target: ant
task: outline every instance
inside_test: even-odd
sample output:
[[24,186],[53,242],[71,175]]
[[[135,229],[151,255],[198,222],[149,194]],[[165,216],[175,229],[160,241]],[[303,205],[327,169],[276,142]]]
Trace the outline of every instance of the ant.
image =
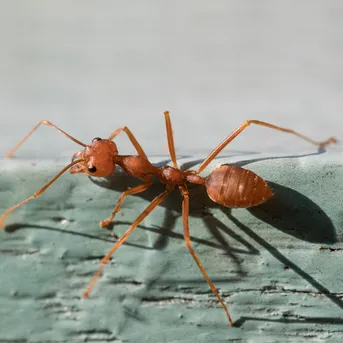
[[[143,212],[139,215],[129,228],[116,242],[107,254],[101,261],[97,271],[83,294],[87,299],[101,274],[104,267],[114,252],[122,245],[132,232],[168,195],[174,188],[178,187],[183,197],[182,206],[182,214],[185,244],[194,259],[212,291],[225,311],[230,326],[234,325],[228,309],[201,263],[191,244],[188,219],[189,213],[189,195],[187,183],[199,184],[205,186],[209,197],[215,202],[229,208],[248,208],[262,204],[274,195],[265,180],[251,171],[237,166],[222,165],[216,168],[205,178],[198,176],[222,150],[247,127],[253,124],[292,134],[320,147],[336,142],[336,139],[332,137],[325,141],[318,142],[294,131],[257,120],[247,120],[218,145],[205,159],[197,170],[183,170],[179,169],[177,162],[170,116],[168,111],[164,112],[169,152],[173,166],[158,167],[150,163],[144,151],[128,127],[124,126],[116,130],[106,139],[95,137],[89,145],[82,143],[50,122],[45,120],[39,122],[5,157],[10,158],[31,134],[42,124],[52,127],[76,143],[84,147],[84,150],[74,154],[71,162],[65,167],[44,186],[28,198],[6,210],[0,218],[0,228],[2,228],[8,215],[21,206],[39,196],[69,168],[72,174],[81,173],[96,177],[106,177],[113,173],[118,165],[129,175],[136,177],[144,181],[141,185],[128,189],[122,193],[110,217],[99,222],[102,228],[109,228],[125,197],[145,191],[152,185],[154,177],[166,185],[165,191],[153,199]],[[121,131],[125,132],[137,152],[137,155],[119,155],[116,144],[112,141]]]

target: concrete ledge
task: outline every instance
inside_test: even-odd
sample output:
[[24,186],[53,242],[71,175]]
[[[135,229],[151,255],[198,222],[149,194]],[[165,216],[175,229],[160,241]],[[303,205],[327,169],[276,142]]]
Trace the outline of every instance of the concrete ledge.
[[[257,208],[231,210],[218,206],[209,200],[203,188],[196,186],[191,189],[191,213],[190,222],[193,245],[208,273],[230,307],[236,327],[228,327],[224,312],[215,299],[184,245],[180,216],[181,198],[176,191],[148,217],[115,254],[88,301],[81,299],[81,295],[102,258],[115,241],[110,232],[99,228],[97,223],[109,215],[121,191],[138,182],[118,171],[111,179],[92,180],[86,176],[65,174],[42,196],[14,212],[8,219],[7,228],[0,232],[0,302],[0,341],[16,340],[69,342],[84,339],[88,341],[144,342],[228,342],[236,340],[262,342],[292,342],[311,337],[312,341],[336,342],[342,337],[343,319],[343,243],[343,153],[324,153],[305,156],[268,158],[261,155],[217,159],[213,165],[236,162],[268,180],[275,193],[271,200]],[[68,161],[27,161],[15,160],[0,160],[0,212],[31,195],[53,176]],[[140,196],[132,196],[126,199],[112,231],[119,236],[163,187],[156,185]],[[179,161],[185,166],[198,165],[198,160],[186,158]]]

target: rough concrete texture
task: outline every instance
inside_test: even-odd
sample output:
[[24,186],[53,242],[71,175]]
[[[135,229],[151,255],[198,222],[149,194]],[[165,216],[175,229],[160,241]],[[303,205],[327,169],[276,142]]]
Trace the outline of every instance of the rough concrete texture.
[[[109,179],[93,180],[85,176],[65,174],[40,197],[13,213],[8,219],[6,229],[0,232],[0,341],[69,342],[84,340],[91,342],[264,342],[339,342],[343,335],[343,298],[342,286],[343,270],[343,238],[342,153],[325,153],[290,158],[267,158],[262,155],[234,159],[238,164],[254,171],[270,182],[275,195],[270,201],[256,208],[230,210],[216,205],[208,199],[202,186],[191,187],[191,209],[190,222],[193,245],[208,273],[230,308],[236,327],[228,327],[225,314],[210,290],[184,245],[180,216],[181,198],[176,191],[148,217],[113,256],[89,299],[82,299],[81,295],[102,258],[115,241],[110,231],[98,228],[98,222],[109,215],[121,191],[137,183],[119,171]],[[53,176],[66,161],[49,161],[33,163],[29,161],[1,160],[0,207],[2,211],[30,195]],[[140,196],[126,198],[112,232],[120,235],[155,195],[162,191],[161,185],[155,185]],[[233,158],[222,158],[214,161],[207,172],[216,165],[233,162]],[[196,166],[199,162],[188,158],[179,161],[185,167]]]

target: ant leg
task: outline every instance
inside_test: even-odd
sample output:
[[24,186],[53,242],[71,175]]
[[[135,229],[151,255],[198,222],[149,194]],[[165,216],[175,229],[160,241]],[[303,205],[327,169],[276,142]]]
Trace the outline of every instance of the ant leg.
[[100,227],[105,228],[107,228],[113,220],[117,212],[119,212],[121,204],[126,196],[136,194],[142,192],[147,189],[151,186],[153,182],[149,180],[149,182],[137,186],[127,190],[123,192],[122,193],[113,211],[112,210],[112,215],[108,218],[106,220],[100,221]]
[[103,269],[106,264],[110,259],[112,255],[125,241],[129,236],[134,229],[136,229],[140,222],[148,216],[166,197],[174,187],[168,187],[168,185],[166,190],[158,196],[153,199],[152,201],[140,215],[136,219],[129,228],[120,238],[102,260],[98,269],[94,276],[91,280],[87,288],[83,294],[83,296],[87,298],[90,294],[98,279],[101,275]]
[[204,277],[208,283],[212,291],[215,295],[226,313],[229,321],[229,325],[232,326],[233,323],[230,315],[226,305],[225,305],[216,288],[210,279],[207,273],[201,263],[197,255],[191,246],[191,242],[189,230],[189,224],[188,220],[189,212],[189,195],[188,190],[186,185],[179,186],[181,193],[183,197],[182,208],[182,214],[184,230],[184,238],[186,246],[197,264]]
[[32,130],[27,134],[23,137],[23,139],[18,142],[18,143],[4,156],[8,158],[12,157],[15,152],[26,140],[29,136],[31,136],[34,131],[42,124],[49,126],[55,129],[76,143],[84,147],[86,147],[86,145],[59,128],[50,122],[46,120],[42,120],[35,126],[34,126]]
[[235,138],[245,129],[252,124],[270,128],[276,130],[292,134],[312,144],[322,147],[326,146],[332,143],[336,143],[338,141],[334,137],[330,137],[328,140],[320,142],[321,141],[315,141],[305,136],[290,129],[283,128],[275,125],[260,121],[256,120],[247,120],[222,142],[218,145],[202,163],[196,172],[197,174],[204,170],[213,159],[220,153],[223,148]]
[[164,111],[166,127],[167,134],[168,144],[170,156],[173,163],[173,167],[175,168],[179,168],[178,167],[176,159],[176,155],[175,148],[174,144],[173,133],[170,116],[169,111]]
[[135,137],[127,126],[123,126],[114,131],[109,137],[108,140],[112,140],[122,131],[124,131],[126,133],[132,144],[136,150],[139,156],[143,157],[148,160],[147,156]]
[[54,182],[66,171],[72,166],[84,160],[79,159],[81,160],[76,160],[70,163],[65,167],[56,175],[49,182],[36,192],[30,197],[13,206],[5,211],[0,218],[0,229],[3,228],[6,219],[9,214],[18,208],[41,195],[50,185]]

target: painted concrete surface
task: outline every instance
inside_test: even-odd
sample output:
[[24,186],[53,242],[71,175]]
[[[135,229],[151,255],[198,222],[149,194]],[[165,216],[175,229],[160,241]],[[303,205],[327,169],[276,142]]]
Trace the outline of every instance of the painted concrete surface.
[[[89,299],[82,299],[81,295],[102,258],[115,241],[114,235],[120,235],[162,188],[159,184],[141,195],[126,198],[112,232],[98,228],[98,222],[109,215],[121,191],[137,182],[118,171],[109,179],[93,179],[80,175],[65,174],[45,194],[13,213],[8,219],[6,230],[0,232],[0,341],[59,342],[76,342],[84,340],[91,342],[338,342],[343,338],[343,295],[342,288],[343,270],[342,153],[327,152],[313,155],[269,158],[264,155],[227,157],[215,160],[207,171],[219,164],[234,162],[254,171],[267,180],[276,195],[267,203],[252,209],[226,209],[210,202],[201,186],[192,187],[190,224],[193,245],[208,273],[230,308],[235,327],[228,327],[225,313],[215,299],[184,245],[180,215],[181,197],[176,191],[142,223],[125,244],[113,256]],[[53,176],[67,161],[37,161],[15,159],[1,161],[0,198],[1,211],[32,194]],[[180,159],[180,164],[186,167],[196,166],[199,162],[192,158]]]

